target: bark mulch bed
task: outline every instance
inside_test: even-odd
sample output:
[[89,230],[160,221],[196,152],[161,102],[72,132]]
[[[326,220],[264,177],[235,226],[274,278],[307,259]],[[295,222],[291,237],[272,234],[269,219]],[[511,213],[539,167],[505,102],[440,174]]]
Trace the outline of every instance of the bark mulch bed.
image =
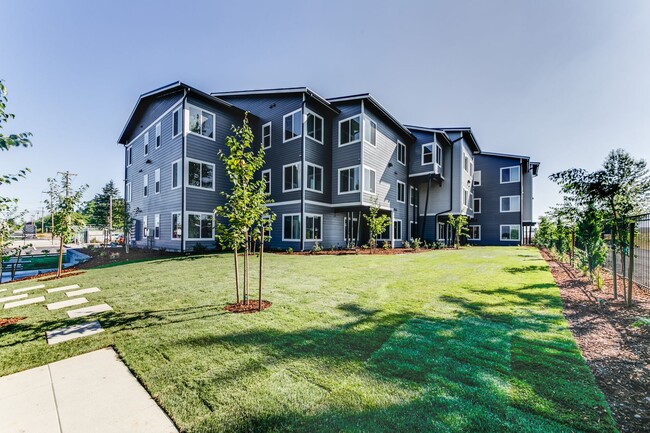
[[[259,311],[259,304],[258,300],[249,300],[248,304],[241,302],[227,305],[227,306],[223,308],[227,311],[234,313],[254,313]],[[273,303],[269,301],[262,300],[262,310],[269,308]]]
[[548,263],[552,274],[560,290],[564,305],[564,314],[579,345],[583,356],[590,367],[611,408],[619,429],[623,432],[650,432],[650,326],[633,326],[641,317],[650,317],[650,293],[635,286],[633,297],[635,301],[631,308],[625,307],[622,297],[623,279],[618,279],[619,295],[618,300],[613,297],[613,281],[610,273],[605,276],[604,288],[600,290],[578,271],[567,264],[555,261],[546,251],[542,251],[542,255]]
[[0,327],[11,325],[19,322],[27,318],[25,317],[15,317],[11,318],[0,318]]

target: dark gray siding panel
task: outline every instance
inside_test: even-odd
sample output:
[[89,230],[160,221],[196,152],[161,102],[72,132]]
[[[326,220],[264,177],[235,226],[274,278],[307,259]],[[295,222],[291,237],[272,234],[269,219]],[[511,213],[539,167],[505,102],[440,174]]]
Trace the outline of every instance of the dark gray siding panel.
[[135,137],[142,133],[145,129],[149,128],[154,121],[181,100],[184,92],[180,91],[164,95],[159,96],[149,103],[149,105],[143,114],[135,122],[135,126],[132,134],[126,139],[129,143]]
[[[354,102],[335,104],[341,113],[333,119],[331,128],[332,132],[332,168],[331,172],[332,190],[332,204],[353,203],[359,203],[360,199],[360,193],[354,193],[338,195],[338,170],[345,167],[360,165],[361,159],[361,144],[357,143],[341,147],[338,146],[339,140],[339,121],[361,114],[361,104],[358,100]],[[360,175],[363,175],[362,168],[360,168]]]

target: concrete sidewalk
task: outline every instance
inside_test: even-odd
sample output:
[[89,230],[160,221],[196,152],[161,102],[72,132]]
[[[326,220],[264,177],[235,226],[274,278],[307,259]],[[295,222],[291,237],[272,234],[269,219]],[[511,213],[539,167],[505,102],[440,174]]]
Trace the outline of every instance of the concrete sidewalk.
[[178,432],[171,421],[120,360],[110,347],[0,378],[0,433],[22,432],[29,433],[121,433],[126,432],[167,433]]

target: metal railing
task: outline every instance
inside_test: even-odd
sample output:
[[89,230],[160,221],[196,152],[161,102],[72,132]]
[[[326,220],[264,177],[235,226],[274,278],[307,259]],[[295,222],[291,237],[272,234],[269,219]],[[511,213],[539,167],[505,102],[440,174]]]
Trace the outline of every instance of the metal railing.
[[[616,256],[616,273],[620,278],[627,279],[630,277],[630,266],[632,269],[632,280],[639,288],[650,292],[650,213],[633,217],[633,222],[628,230],[629,238],[627,247],[623,248],[623,254],[619,251]],[[610,250],[604,267],[611,271],[613,268],[613,255]]]

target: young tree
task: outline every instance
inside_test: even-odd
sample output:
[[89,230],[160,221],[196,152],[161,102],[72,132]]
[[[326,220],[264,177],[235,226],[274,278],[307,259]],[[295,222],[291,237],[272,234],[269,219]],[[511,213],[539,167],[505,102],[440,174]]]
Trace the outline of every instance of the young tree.
[[124,199],[120,198],[120,192],[111,179],[103,188],[101,193],[96,194],[94,198],[86,203],[82,213],[86,219],[88,224],[106,229],[107,228],[111,229],[115,228],[122,229],[124,226],[124,216],[125,212],[124,205]]
[[587,209],[581,213],[577,225],[576,231],[579,245],[584,250],[581,255],[583,263],[588,269],[590,280],[593,282],[595,270],[604,263],[607,250],[605,243],[602,237],[604,225],[602,212],[596,209],[593,203],[588,205]]
[[380,214],[380,208],[377,197],[374,197],[370,207],[368,215],[364,214],[364,217],[368,224],[370,238],[370,242],[373,254],[376,252],[377,238],[384,232],[386,228],[390,226],[390,217],[384,214]]
[[458,249],[460,245],[460,240],[461,236],[466,236],[469,232],[468,224],[468,220],[467,216],[463,215],[459,215],[455,217],[451,212],[448,216],[447,223],[453,227],[455,233],[454,244],[456,249]]
[[131,232],[135,226],[136,216],[142,212],[140,208],[131,209],[129,202],[124,204],[122,219],[123,218],[124,239],[124,243],[125,253],[128,254],[130,246],[131,238]]

